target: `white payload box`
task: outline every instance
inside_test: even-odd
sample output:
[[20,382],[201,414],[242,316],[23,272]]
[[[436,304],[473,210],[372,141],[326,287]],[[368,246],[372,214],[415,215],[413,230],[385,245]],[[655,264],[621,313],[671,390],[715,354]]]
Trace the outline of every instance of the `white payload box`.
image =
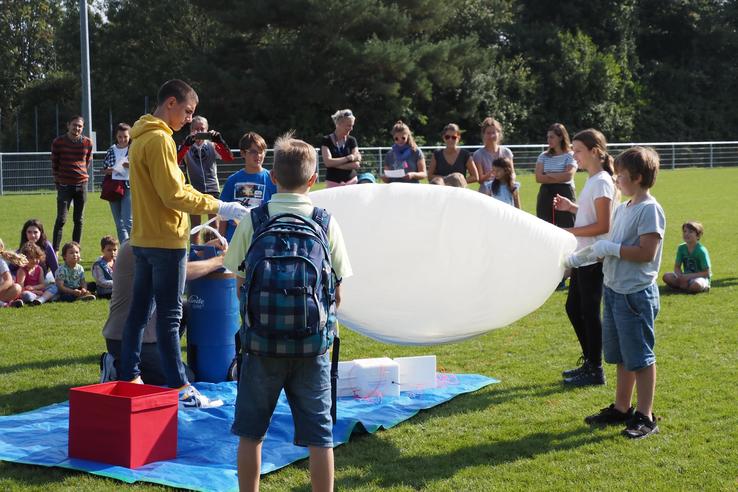
[[382,358],[360,359],[339,363],[337,389],[337,396],[351,396],[360,398],[375,397],[397,397],[400,393],[399,366],[396,362],[389,358]]
[[338,397],[354,396],[356,387],[356,382],[355,361],[351,360],[352,361],[340,361],[338,365],[337,396]]
[[395,358],[394,360],[399,366],[399,371],[400,391],[417,391],[429,388],[436,388],[436,355],[429,355],[427,356],[416,356]]

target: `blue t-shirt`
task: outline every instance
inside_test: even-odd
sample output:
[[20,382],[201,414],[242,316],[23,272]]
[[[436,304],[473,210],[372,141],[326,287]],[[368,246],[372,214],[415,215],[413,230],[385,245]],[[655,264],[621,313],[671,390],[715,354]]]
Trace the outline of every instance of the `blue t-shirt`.
[[[492,190],[492,186],[490,186],[491,196],[496,199],[510,205],[515,206],[513,192],[511,192],[507,184],[500,182],[496,193]],[[513,186],[516,191],[520,189],[520,183],[516,181]]]
[[[225,202],[238,202],[248,208],[256,207],[270,200],[272,195],[277,192],[276,187],[272,182],[268,171],[264,169],[258,173],[248,173],[243,168],[228,178],[223,188],[220,199]],[[229,220],[226,231],[226,238],[229,243],[236,228],[236,223]]]

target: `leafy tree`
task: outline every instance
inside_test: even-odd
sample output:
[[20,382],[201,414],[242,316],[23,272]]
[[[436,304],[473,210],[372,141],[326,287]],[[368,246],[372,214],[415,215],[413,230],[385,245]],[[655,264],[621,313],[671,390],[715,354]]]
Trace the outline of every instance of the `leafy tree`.
[[0,46],[4,55],[0,68],[0,94],[4,95],[0,103],[2,114],[2,127],[6,142],[15,139],[15,135],[7,135],[7,130],[15,112],[21,102],[24,89],[30,84],[45,77],[55,66],[54,36],[55,32],[55,21],[59,12],[57,3],[49,0],[17,0],[12,2],[0,2]]

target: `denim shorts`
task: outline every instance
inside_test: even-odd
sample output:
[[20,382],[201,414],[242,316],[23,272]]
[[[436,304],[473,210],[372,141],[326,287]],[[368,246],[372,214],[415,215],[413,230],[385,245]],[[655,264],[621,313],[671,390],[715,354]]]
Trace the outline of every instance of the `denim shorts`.
[[331,409],[330,356],[328,351],[324,355],[311,358],[277,358],[248,355],[244,358],[239,379],[234,422],[231,429],[234,434],[259,441],[265,438],[270,421],[283,388],[292,412],[294,427],[294,445],[333,448]]
[[636,371],[654,364],[656,360],[654,352],[655,338],[654,323],[660,307],[658,286],[654,283],[641,291],[629,294],[620,294],[604,286],[604,305],[602,325],[603,337],[603,352],[605,361],[614,364],[621,364],[629,371]]

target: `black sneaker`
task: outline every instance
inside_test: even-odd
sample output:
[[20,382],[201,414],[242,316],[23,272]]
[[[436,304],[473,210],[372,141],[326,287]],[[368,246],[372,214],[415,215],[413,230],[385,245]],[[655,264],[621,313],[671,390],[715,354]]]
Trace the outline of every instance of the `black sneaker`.
[[584,419],[585,423],[592,426],[603,426],[620,424],[629,422],[633,418],[634,412],[633,407],[630,407],[626,412],[622,412],[616,409],[614,404],[609,405],[611,406],[602,409],[596,414],[588,416]]
[[572,369],[566,370],[562,372],[562,377],[567,378],[572,377],[578,374],[583,371],[587,363],[586,359],[582,356],[580,356],[577,362],[578,367]]
[[582,370],[577,374],[571,377],[563,379],[564,384],[568,386],[578,387],[594,385],[604,385],[606,381],[604,371],[601,367],[593,367],[586,363]]
[[103,352],[100,358],[100,377],[99,382],[104,383],[117,380],[117,372],[114,364],[115,360],[111,353]]
[[650,419],[640,412],[636,411],[631,419],[628,421],[627,426],[622,432],[623,435],[629,438],[636,439],[641,439],[649,436],[658,433],[659,429],[656,422],[656,418],[654,414],[652,414]]

